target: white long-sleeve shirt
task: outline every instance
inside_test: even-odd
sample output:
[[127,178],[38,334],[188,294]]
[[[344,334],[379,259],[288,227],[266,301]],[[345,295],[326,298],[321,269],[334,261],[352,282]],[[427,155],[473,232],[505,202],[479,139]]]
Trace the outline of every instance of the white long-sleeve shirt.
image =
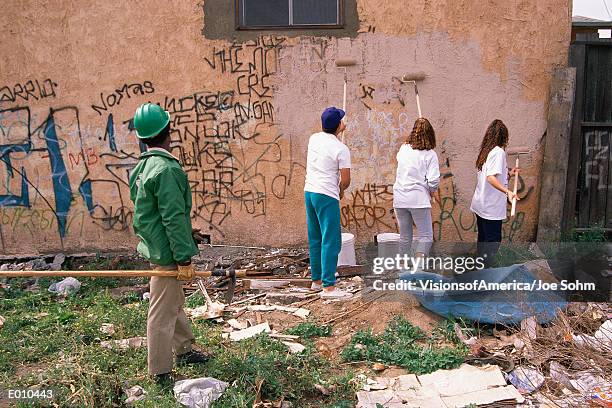
[[403,144],[396,156],[398,164],[395,183],[393,187],[393,199],[395,208],[431,208],[430,193],[434,192],[438,189],[440,175],[438,157],[434,150],[418,150],[414,149],[408,144]]

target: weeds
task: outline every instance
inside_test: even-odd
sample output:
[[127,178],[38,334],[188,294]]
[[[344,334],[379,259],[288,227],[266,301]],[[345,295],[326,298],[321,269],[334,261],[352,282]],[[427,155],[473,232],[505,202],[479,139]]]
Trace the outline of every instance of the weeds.
[[465,347],[457,345],[453,347],[445,346],[433,347],[437,339],[432,336],[428,336],[421,330],[413,325],[403,318],[399,317],[393,320],[382,335],[373,335],[371,330],[357,332],[353,337],[350,343],[342,352],[341,356],[346,362],[355,361],[380,362],[402,367],[416,374],[424,374],[440,369],[456,368],[462,363],[467,352]]
[[332,326],[326,325],[317,325],[313,323],[309,322],[305,322],[293,327],[286,330],[286,333],[290,335],[295,335],[299,336],[304,339],[309,339],[317,337],[330,337],[332,333]]

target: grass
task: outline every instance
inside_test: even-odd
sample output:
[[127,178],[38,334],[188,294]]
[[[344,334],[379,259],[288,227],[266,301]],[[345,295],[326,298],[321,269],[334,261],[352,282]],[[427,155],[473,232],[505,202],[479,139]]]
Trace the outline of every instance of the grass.
[[[53,388],[58,396],[55,402],[60,406],[83,406],[94,407],[123,406],[125,398],[124,389],[140,384],[148,393],[147,399],[137,403],[135,407],[178,407],[177,403],[171,393],[158,387],[147,375],[146,348],[123,351],[100,348],[99,341],[146,335],[146,319],[148,304],[137,297],[128,296],[117,300],[110,297],[109,288],[136,283],[115,279],[81,279],[82,287],[79,292],[62,300],[46,290],[52,280],[39,280],[39,289],[32,291],[25,290],[33,281],[24,279],[11,279],[10,288],[0,289],[0,314],[7,319],[0,331],[0,388]],[[243,408],[252,405],[256,392],[257,381],[262,380],[261,395],[264,400],[277,400],[281,398],[294,402],[294,407],[350,407],[354,405],[355,389],[351,382],[352,373],[340,373],[311,346],[299,354],[290,354],[282,343],[263,335],[242,342],[229,344],[221,339],[221,327],[217,324],[202,321],[192,324],[198,344],[213,352],[215,357],[205,365],[176,367],[178,373],[189,378],[208,376],[228,382],[230,386],[213,408]],[[98,330],[103,323],[115,324],[116,333],[111,336],[102,333]],[[333,390],[332,394],[324,397],[313,386],[319,383]],[[196,305],[200,301],[196,295],[188,300]],[[312,333],[315,326],[301,326]]]
[[443,345],[441,339],[447,337],[452,339],[452,334],[441,327],[445,336],[435,335],[428,336],[420,329],[401,317],[396,317],[381,335],[374,335],[371,330],[357,332],[343,351],[341,355],[344,361],[351,362],[357,361],[378,362],[402,367],[415,374],[425,374],[440,369],[456,368],[462,363],[467,353],[467,349],[457,341],[453,341],[450,345]]

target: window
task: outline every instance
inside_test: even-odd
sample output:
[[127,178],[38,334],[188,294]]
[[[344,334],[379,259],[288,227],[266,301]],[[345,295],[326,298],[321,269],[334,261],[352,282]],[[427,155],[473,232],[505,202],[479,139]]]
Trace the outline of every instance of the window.
[[315,27],[330,28],[343,28],[343,0],[236,0],[238,28],[243,29],[288,28],[311,28]]

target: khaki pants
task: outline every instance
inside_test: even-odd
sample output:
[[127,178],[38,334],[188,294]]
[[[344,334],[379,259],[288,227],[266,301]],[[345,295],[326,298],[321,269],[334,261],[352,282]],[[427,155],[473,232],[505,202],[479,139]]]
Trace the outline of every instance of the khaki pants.
[[[147,324],[148,366],[148,371],[150,375],[162,374],[171,372],[173,367],[173,349],[177,356],[190,351],[195,338],[191,329],[189,321],[183,309],[185,299],[181,282],[174,277],[152,277],[150,281],[150,301]],[[175,270],[177,266],[166,266],[152,265],[153,269],[164,270]]]

